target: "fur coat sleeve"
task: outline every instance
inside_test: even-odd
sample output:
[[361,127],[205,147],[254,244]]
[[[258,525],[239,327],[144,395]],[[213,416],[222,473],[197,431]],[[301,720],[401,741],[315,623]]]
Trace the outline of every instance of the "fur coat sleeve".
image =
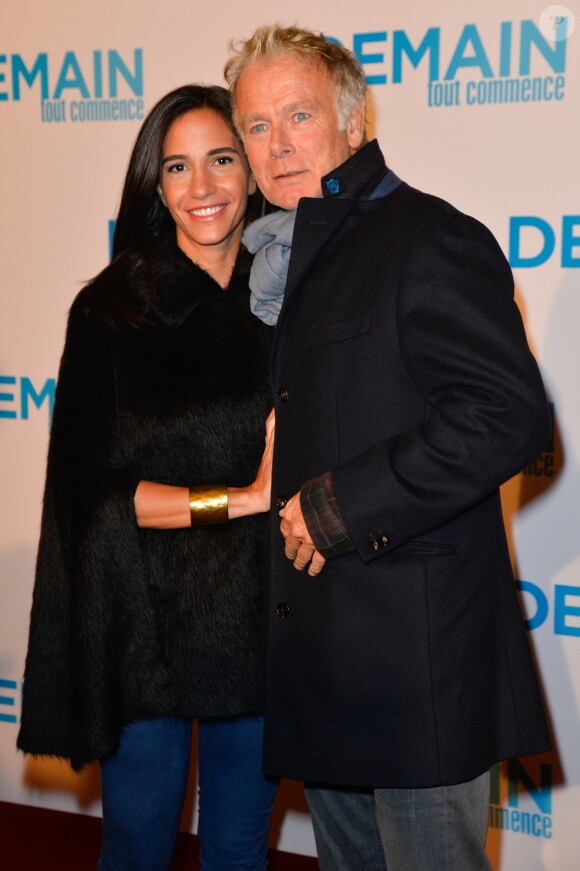
[[[117,683],[110,671],[116,666],[116,658],[110,655],[110,647],[118,633],[117,620],[128,611],[114,608],[119,595],[133,597],[131,612],[139,624],[138,633],[123,627],[135,644],[142,640],[142,656],[150,661],[147,704],[152,711],[164,709],[170,701],[171,689],[155,644],[154,617],[146,593],[145,576],[133,506],[131,471],[118,442],[114,357],[116,334],[85,313],[82,293],[71,309],[57,387],[50,443],[27,661],[21,727],[18,744],[24,751],[74,758],[85,754],[75,749],[89,742],[97,757],[115,748],[120,725],[117,719],[119,708],[111,696]],[[126,565],[132,565],[131,580],[127,584]]]

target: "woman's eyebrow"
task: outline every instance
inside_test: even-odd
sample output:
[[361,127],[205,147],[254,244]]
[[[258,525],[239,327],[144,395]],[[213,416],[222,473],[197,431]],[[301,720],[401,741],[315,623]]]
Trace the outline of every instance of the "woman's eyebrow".
[[[239,155],[240,152],[236,149],[228,146],[224,146],[209,150],[206,156],[214,156],[219,154],[228,153]],[[188,159],[188,156],[184,154],[176,154],[172,155],[168,155],[162,159],[162,166],[167,162],[175,160],[184,160]]]
[[162,165],[169,161],[176,160],[178,159],[183,160],[187,159],[187,155],[181,154],[177,154],[173,155],[169,155],[163,158],[162,161]]
[[218,154],[225,153],[239,154],[239,151],[237,149],[230,147],[225,147],[212,149],[207,152],[207,156],[213,156]]

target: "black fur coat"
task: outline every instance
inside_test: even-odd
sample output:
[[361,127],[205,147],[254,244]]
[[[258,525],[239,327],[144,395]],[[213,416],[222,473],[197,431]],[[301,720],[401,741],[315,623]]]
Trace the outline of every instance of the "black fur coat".
[[[102,289],[102,276],[80,292],[71,309],[54,410],[18,744],[25,752],[69,757],[74,768],[114,752],[123,723],[154,716],[222,717],[258,712],[262,705],[262,655],[261,620],[267,519],[264,514],[217,526],[165,531],[138,529],[133,508],[134,485],[141,479],[183,485],[222,483],[237,487],[253,481],[264,445],[264,423],[270,406],[264,326],[248,312],[248,269],[238,265],[227,292],[180,251],[172,238],[156,243],[151,262],[157,294],[147,326],[110,329],[94,314],[94,301]],[[131,295],[147,297],[151,290],[150,270],[138,263],[126,275]]]

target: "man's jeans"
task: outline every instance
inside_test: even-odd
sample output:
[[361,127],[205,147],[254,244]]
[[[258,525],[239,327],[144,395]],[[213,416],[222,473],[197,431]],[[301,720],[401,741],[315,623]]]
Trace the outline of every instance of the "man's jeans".
[[378,789],[370,791],[307,786],[306,793],[312,816],[321,871],[421,871],[492,871],[484,849],[488,822],[489,788],[489,772],[475,779],[459,785],[422,789]]

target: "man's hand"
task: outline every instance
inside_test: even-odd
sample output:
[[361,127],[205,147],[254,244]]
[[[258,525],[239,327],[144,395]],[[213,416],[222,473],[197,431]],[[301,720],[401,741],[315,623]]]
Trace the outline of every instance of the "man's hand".
[[320,573],[326,561],[325,557],[317,551],[311,538],[303,517],[300,501],[300,493],[293,496],[279,513],[282,519],[280,528],[285,541],[285,554],[288,559],[292,560],[295,568],[301,572],[309,563],[308,574],[314,576]]

